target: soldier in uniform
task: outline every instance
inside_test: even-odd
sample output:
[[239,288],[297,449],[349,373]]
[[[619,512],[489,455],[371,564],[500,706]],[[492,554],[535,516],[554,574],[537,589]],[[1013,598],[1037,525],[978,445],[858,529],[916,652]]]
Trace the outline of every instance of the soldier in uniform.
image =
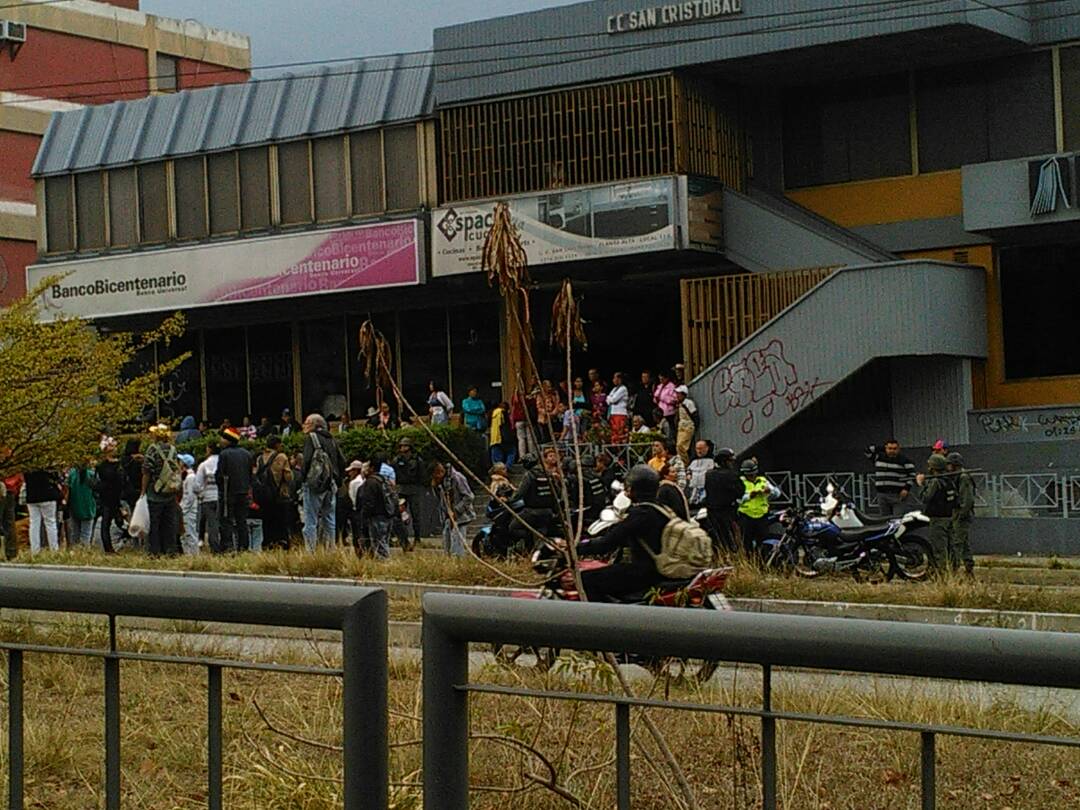
[[963,458],[959,452],[951,452],[947,457],[948,469],[955,481],[957,492],[957,500],[951,528],[951,542],[950,565],[956,569],[962,563],[967,575],[973,575],[974,562],[970,544],[970,534],[975,506],[975,485],[972,476],[964,469]]
[[921,497],[924,513],[930,520],[929,538],[938,568],[943,571],[946,566],[952,567],[951,548],[953,517],[957,500],[957,493],[954,477],[947,474],[947,462],[944,456],[934,454],[927,459],[928,476],[918,476],[922,485]]

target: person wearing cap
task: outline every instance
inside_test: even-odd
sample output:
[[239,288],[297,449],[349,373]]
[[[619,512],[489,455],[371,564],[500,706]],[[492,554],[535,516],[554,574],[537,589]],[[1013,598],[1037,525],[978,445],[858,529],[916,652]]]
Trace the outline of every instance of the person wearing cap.
[[150,528],[147,538],[148,553],[153,556],[178,554],[179,550],[179,532],[180,516],[177,503],[182,487],[182,468],[175,448],[172,444],[168,425],[162,423],[150,427],[151,442],[144,455],[142,464],[141,493],[146,497],[150,520]]
[[974,561],[970,543],[970,534],[975,508],[975,484],[971,475],[964,467],[963,457],[957,452],[950,452],[947,457],[948,470],[956,480],[957,500],[952,520],[950,543],[950,565],[957,570],[961,564],[967,575],[972,577],[974,568]]
[[425,472],[425,461],[414,449],[412,441],[407,435],[399,440],[398,452],[393,464],[399,494],[406,502],[406,507],[411,519],[413,538],[412,549],[419,544],[421,535],[420,528],[422,510],[428,481]]
[[946,459],[949,452],[949,445],[944,439],[937,439],[932,448],[932,453],[940,456]]
[[758,551],[762,542],[767,538],[770,523],[768,519],[769,499],[782,497],[781,491],[764,476],[760,475],[757,459],[751,458],[743,461],[739,469],[744,489],[743,495],[739,499],[738,512],[744,550],[749,556]]
[[923,477],[920,495],[923,505],[922,511],[929,519],[929,539],[937,566],[943,569],[950,561],[950,550],[952,543],[952,522],[957,500],[957,491],[954,477],[947,474],[947,462],[945,457],[933,452],[927,460],[928,475]]
[[189,454],[180,454],[178,457],[183,466],[183,483],[180,507],[182,522],[181,548],[184,555],[196,555],[199,551],[199,509],[198,494],[196,490],[195,458]]
[[249,537],[247,519],[250,506],[253,460],[250,452],[239,446],[241,435],[235,428],[226,428],[221,434],[227,445],[220,451],[217,469],[215,476],[219,493],[221,546],[224,552],[249,551]]
[[676,445],[677,451],[684,464],[688,464],[690,460],[690,451],[700,418],[696,404],[689,396],[689,391],[686,385],[680,385],[675,388],[676,396]]

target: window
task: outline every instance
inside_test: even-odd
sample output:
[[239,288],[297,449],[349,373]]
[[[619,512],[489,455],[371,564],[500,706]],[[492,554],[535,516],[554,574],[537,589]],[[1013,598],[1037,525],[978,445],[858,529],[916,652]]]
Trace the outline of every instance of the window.
[[1080,47],[1062,48],[1060,54],[1062,101],[1065,142],[1065,150],[1072,151],[1080,149]]
[[278,160],[281,221],[282,225],[292,225],[312,222],[311,197],[311,177],[310,148],[308,140],[278,145]]
[[316,221],[323,222],[345,219],[349,214],[347,206],[346,192],[348,179],[345,166],[344,139],[340,137],[317,139],[312,142],[314,168]]
[[177,239],[203,239],[208,235],[207,220],[206,180],[204,159],[200,156],[175,160],[174,165],[174,182],[176,197]]
[[175,92],[179,89],[178,68],[178,60],[174,57],[161,54],[156,55],[156,64],[155,73],[157,81],[157,87],[160,92]]
[[272,422],[276,422],[283,408],[293,408],[293,334],[291,326],[288,322],[247,327],[250,369],[250,385],[253,415],[257,422],[260,416],[269,416]]
[[67,176],[45,178],[47,246],[48,252],[53,253],[71,252],[74,248],[74,209],[72,187],[72,178]]
[[1076,375],[1080,374],[1080,354],[1062,349],[1075,344],[1075,319],[1080,303],[1080,289],[1075,280],[1080,268],[1080,244],[1020,247],[1003,249],[1000,256],[1002,314],[1006,379],[1015,379]]
[[235,152],[208,155],[207,166],[209,182],[210,231],[214,235],[234,234],[240,230],[237,165],[237,156]]
[[240,424],[242,418],[248,411],[245,336],[244,328],[208,329],[204,333],[207,415],[212,424],[218,424],[227,417],[235,425]]
[[385,159],[387,176],[395,180],[387,186],[387,210],[400,210],[419,208],[419,179],[417,141],[417,131],[415,126],[411,126],[387,129],[384,134]]
[[1001,160],[1055,151],[1053,83],[1050,52],[1037,52],[987,62],[937,68],[917,75],[917,109],[920,167],[922,171],[954,169],[966,164]]
[[783,131],[785,180],[788,188],[910,174],[912,170],[907,76],[895,75],[794,90],[786,99]]
[[169,234],[168,194],[166,176],[166,168],[164,163],[153,163],[138,166],[139,204],[141,231],[141,241],[145,243],[158,243],[168,241]]
[[379,130],[353,133],[350,137],[350,145],[352,176],[353,213],[359,215],[376,213],[385,211],[383,169],[382,134]]
[[348,409],[346,387],[346,347],[345,320],[340,317],[303,322],[300,326],[300,358],[302,393],[302,406],[305,413],[318,412],[330,417],[338,417]]
[[105,246],[105,224],[103,179],[100,171],[75,174],[77,223],[77,241],[79,250],[89,250],[100,249]]
[[241,202],[241,223],[244,231],[249,231],[269,228],[271,223],[270,210],[269,153],[267,146],[240,150],[239,155]]
[[137,244],[139,240],[137,213],[136,168],[130,168],[109,170],[110,247],[129,247]]

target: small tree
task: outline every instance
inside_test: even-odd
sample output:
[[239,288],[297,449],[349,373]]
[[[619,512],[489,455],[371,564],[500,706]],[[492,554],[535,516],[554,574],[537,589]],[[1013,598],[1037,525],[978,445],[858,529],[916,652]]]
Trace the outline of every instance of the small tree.
[[83,319],[62,317],[48,321],[41,320],[40,296],[46,287],[58,281],[54,277],[0,312],[0,474],[35,468],[51,469],[66,466],[92,455],[104,430],[114,431],[134,422],[147,405],[155,404],[160,380],[189,357],[187,353],[132,378],[125,378],[124,371],[138,351],[158,341],[168,343],[184,332],[183,316],[178,314],[166,319],[158,329],[140,334],[103,334]]

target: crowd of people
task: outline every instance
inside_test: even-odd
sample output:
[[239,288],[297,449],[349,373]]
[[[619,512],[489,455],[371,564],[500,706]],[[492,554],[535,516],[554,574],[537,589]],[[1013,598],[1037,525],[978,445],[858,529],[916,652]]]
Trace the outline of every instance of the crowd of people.
[[405,550],[412,550],[421,537],[419,516],[431,494],[447,553],[464,555],[467,526],[473,519],[473,493],[464,475],[450,464],[422,459],[407,436],[401,439],[393,459],[375,453],[372,458],[346,460],[325,418],[313,413],[294,428],[305,434],[302,449],[291,456],[284,451],[281,434],[269,432],[258,455],[241,446],[246,434],[228,424],[206,443],[205,457],[198,459],[177,449],[185,430],[200,430],[193,422],[174,434],[166,423],[152,425],[145,448],[139,439],[130,439],[119,457],[116,440],[103,436],[98,461],[86,460],[67,471],[31,470],[9,476],[3,483],[5,549],[9,560],[16,555],[15,506],[20,502],[26,505],[31,555],[44,548],[95,546],[110,554],[124,544],[133,544],[156,556],[289,548],[291,538],[301,538],[307,551],[347,543],[359,552],[387,558],[392,538]]

